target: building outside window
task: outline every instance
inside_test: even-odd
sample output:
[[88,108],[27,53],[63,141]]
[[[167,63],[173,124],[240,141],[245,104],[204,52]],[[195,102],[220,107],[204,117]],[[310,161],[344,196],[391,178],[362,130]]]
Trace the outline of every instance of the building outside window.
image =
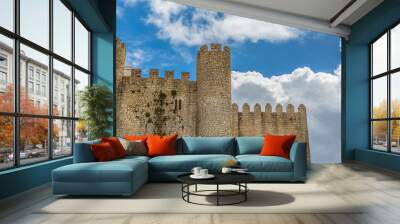
[[3,54],[0,54],[0,91],[4,91],[7,85],[7,81],[8,77],[7,75],[8,63],[7,56]]
[[48,76],[44,73],[43,72],[41,78],[42,76],[42,83],[46,83],[46,76]]
[[29,78],[29,79],[33,80],[34,78],[34,70],[32,66],[29,66],[29,72],[28,70]]
[[40,92],[41,88],[40,90],[40,84],[36,84],[36,95],[40,96],[41,94],[41,90]]
[[7,83],[7,76],[6,72],[2,71],[0,71],[0,84],[2,85],[6,85]]
[[39,81],[40,81],[40,70],[37,69],[36,72],[36,80]]
[[42,92],[42,96],[46,97],[46,86],[43,86],[42,84],[42,90],[41,88]]
[[34,94],[34,83],[31,81],[29,81],[28,84],[28,90],[29,94]]

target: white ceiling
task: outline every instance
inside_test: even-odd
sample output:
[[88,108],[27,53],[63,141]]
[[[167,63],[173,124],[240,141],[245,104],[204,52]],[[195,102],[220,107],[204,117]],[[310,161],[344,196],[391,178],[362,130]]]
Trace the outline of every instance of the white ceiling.
[[260,20],[294,27],[310,29],[310,30],[332,34],[344,37],[346,37],[351,33],[350,26],[382,2],[384,0],[170,0],[175,2],[201,8],[223,12],[228,14],[251,18]]

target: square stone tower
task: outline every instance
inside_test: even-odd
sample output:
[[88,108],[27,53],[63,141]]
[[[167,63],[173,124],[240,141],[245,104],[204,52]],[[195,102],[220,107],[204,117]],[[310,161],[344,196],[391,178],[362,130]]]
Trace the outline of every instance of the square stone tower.
[[197,78],[197,136],[227,136],[231,135],[231,69],[230,49],[227,47],[222,48],[220,44],[211,44],[210,50],[207,44],[201,47],[197,54],[197,66],[196,68]]

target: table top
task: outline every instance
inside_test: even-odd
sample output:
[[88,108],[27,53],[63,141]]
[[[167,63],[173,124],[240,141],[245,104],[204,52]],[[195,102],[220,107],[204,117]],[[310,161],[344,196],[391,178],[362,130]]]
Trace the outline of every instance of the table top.
[[254,176],[248,173],[229,173],[225,174],[219,173],[212,173],[215,177],[211,179],[194,179],[190,177],[191,173],[187,173],[187,174],[178,175],[177,180],[183,183],[190,184],[227,184],[246,183],[251,182],[255,180]]

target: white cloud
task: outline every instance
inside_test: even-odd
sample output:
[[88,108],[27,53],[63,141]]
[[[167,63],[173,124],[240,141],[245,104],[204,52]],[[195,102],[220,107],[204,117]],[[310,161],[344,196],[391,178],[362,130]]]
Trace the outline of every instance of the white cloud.
[[304,33],[297,29],[275,24],[234,16],[224,14],[200,9],[196,9],[164,0],[150,0],[148,3],[150,7],[150,13],[146,19],[147,23],[156,26],[158,29],[157,36],[161,39],[169,40],[173,44],[181,44],[189,46],[193,46],[213,42],[225,43],[250,41],[251,42],[265,41],[272,42],[279,42],[286,41],[300,37]]
[[240,110],[242,104],[247,101],[252,107],[256,103],[269,103],[274,104],[279,103],[284,104],[291,103],[295,105],[305,104],[307,109],[310,146],[313,162],[340,162],[341,126],[341,93],[341,69],[340,66],[332,73],[315,72],[307,67],[295,69],[292,73],[269,77],[264,77],[261,73],[253,71],[243,72],[232,71],[232,93],[233,101],[238,103]]
[[117,6],[116,9],[116,13],[117,17],[121,18],[122,17],[124,16],[124,12],[123,7],[119,6]]
[[144,63],[149,61],[152,59],[151,54],[148,53],[141,49],[136,49],[136,50],[128,52],[127,51],[126,60],[128,65],[135,67],[139,67]]
[[139,2],[143,0],[122,0],[119,2],[121,2],[123,6],[130,7],[134,6]]

